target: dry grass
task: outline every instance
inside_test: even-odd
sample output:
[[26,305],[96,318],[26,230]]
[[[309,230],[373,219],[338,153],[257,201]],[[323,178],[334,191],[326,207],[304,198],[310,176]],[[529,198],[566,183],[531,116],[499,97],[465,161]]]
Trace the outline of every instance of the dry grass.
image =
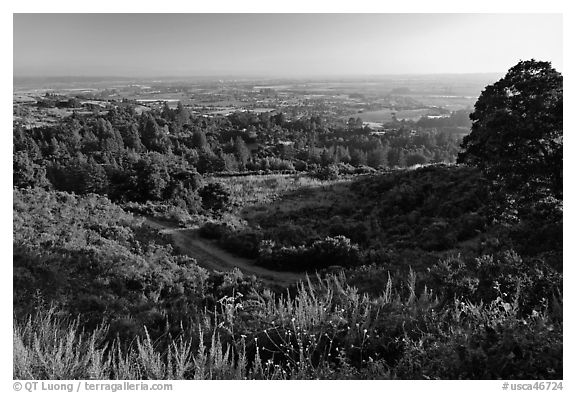
[[[521,320],[516,304],[504,301],[501,297],[487,304],[457,300],[443,304],[425,288],[417,294],[415,273],[411,271],[401,289],[394,287],[390,278],[378,297],[370,297],[347,285],[343,274],[301,282],[293,296],[275,295],[266,289],[245,297],[239,293],[221,298],[214,312],[204,311],[200,325],[174,338],[169,336],[155,342],[146,331],[143,337],[135,337],[132,344],[103,340],[108,328],[102,326],[89,333],[82,331],[77,322],[58,315],[53,309],[43,311],[23,322],[14,324],[14,379],[347,379],[370,378],[458,378],[531,377],[538,379],[562,379],[562,328],[553,323],[545,309]],[[517,346],[524,354],[524,358],[511,358],[508,351]],[[383,357],[383,350],[396,359]]]
[[331,186],[338,183],[344,183],[350,181],[345,179],[328,181],[324,181],[298,174],[292,175],[270,174],[272,175],[255,175],[239,177],[219,178],[208,179],[209,182],[218,182],[224,184],[231,194],[233,204],[240,209],[249,206],[269,204],[288,194],[296,191],[309,192],[316,189],[325,190]]
[[[219,312],[212,317],[205,311],[205,323],[194,332],[171,340],[164,348],[149,337],[147,330],[144,337],[137,337],[126,350],[118,340],[106,343],[107,326],[100,327],[89,333],[83,331],[76,320],[72,321],[57,314],[54,308],[41,311],[22,323],[14,322],[14,363],[13,374],[15,379],[282,379],[315,379],[330,369],[329,362],[335,360],[331,344],[326,346],[325,336],[332,340],[338,332],[346,332],[349,341],[361,344],[366,341],[366,332],[374,330],[374,317],[384,305],[403,301],[392,295],[391,282],[387,284],[382,296],[377,299],[371,299],[345,284],[345,276],[328,276],[314,285],[310,280],[299,284],[296,297],[277,296],[266,290],[261,293],[254,293],[251,299],[238,306],[238,297],[225,297],[220,300]],[[264,328],[255,332],[247,345],[247,337],[234,331],[239,322],[238,312],[245,307],[250,308],[253,317],[263,322]],[[227,331],[233,338],[232,342],[224,343],[219,335],[220,331]],[[278,352],[284,360],[281,365],[277,357],[269,357],[270,350]],[[205,344],[204,337],[210,337],[210,341]],[[262,345],[258,340],[266,340]]]

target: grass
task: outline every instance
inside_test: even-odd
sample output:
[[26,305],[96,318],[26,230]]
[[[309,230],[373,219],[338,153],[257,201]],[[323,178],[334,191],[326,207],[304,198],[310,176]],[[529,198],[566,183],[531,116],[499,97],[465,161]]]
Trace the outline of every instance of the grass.
[[344,177],[337,180],[321,180],[304,175],[258,175],[242,177],[218,178],[212,180],[224,184],[231,194],[232,211],[224,215],[225,221],[238,229],[250,226],[256,227],[273,225],[276,216],[280,214],[289,216],[294,214],[299,215],[303,211],[321,209],[330,206],[336,206],[345,204],[356,198],[349,188],[353,178]]
[[35,315],[14,325],[14,379],[274,379],[443,378],[538,378],[553,379],[562,377],[562,329],[545,310],[526,317],[517,316],[516,302],[511,303],[499,298],[489,304],[475,304],[460,299],[440,309],[441,302],[426,287],[417,293],[415,273],[411,272],[403,287],[394,287],[390,278],[379,296],[370,297],[345,284],[346,276],[330,275],[313,284],[310,280],[300,283],[294,295],[276,295],[267,290],[222,297],[214,310],[204,310],[201,323],[176,337],[169,336],[152,339],[147,331],[129,343],[105,339],[107,328],[105,324],[89,332],[83,331],[78,321],[59,315],[55,309],[41,310]]
[[[375,304],[343,284],[344,277],[328,277],[317,289],[309,280],[299,285],[296,297],[277,296],[268,291],[257,294],[239,307],[234,296],[221,298],[219,313],[212,319],[206,311],[207,324],[185,338],[186,334],[174,339],[170,338],[165,346],[152,340],[146,330],[144,337],[137,337],[125,350],[118,339],[106,343],[107,326],[101,326],[89,333],[81,329],[77,320],[71,320],[58,314],[54,308],[42,310],[22,323],[16,322],[14,332],[14,379],[288,379],[309,379],[328,373],[330,357],[340,356],[334,342],[338,334],[345,333],[349,340],[364,342],[370,322],[367,318]],[[248,340],[245,334],[233,335],[235,326],[239,324],[239,311],[248,306],[256,319],[266,321]],[[236,338],[227,344],[221,340],[220,327]],[[390,287],[381,301],[393,301]],[[357,328],[350,330],[341,324],[347,320]],[[203,341],[207,330],[209,342]]]
[[285,194],[294,192],[298,190],[310,190],[318,188],[324,189],[334,184],[348,181],[350,180],[343,179],[332,181],[325,181],[299,174],[293,175],[271,174],[269,175],[255,175],[238,177],[218,178],[207,179],[207,182],[218,182],[223,184],[230,191],[232,198],[232,204],[240,209],[250,206],[269,204],[277,200]]

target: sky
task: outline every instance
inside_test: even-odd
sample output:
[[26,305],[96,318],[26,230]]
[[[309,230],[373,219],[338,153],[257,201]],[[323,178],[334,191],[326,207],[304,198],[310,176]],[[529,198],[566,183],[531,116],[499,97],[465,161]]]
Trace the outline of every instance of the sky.
[[13,76],[91,76],[178,77],[232,75],[258,77],[369,76],[377,75],[504,72],[520,60],[534,59],[550,61],[555,68],[562,72],[562,14],[14,14],[13,19]]

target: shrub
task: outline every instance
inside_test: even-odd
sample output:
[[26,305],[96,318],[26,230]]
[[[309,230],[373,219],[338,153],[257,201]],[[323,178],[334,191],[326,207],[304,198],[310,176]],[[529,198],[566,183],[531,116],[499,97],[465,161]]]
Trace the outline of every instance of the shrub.
[[339,178],[339,169],[337,165],[332,164],[320,168],[313,172],[312,176],[320,180],[335,180]]
[[515,303],[519,314],[525,316],[534,311],[539,312],[562,297],[562,275],[557,272],[543,261],[530,258],[523,259],[513,251],[505,251],[492,256],[486,255],[476,258],[465,258],[459,255],[446,258],[428,270],[430,279],[428,285],[434,288],[448,299],[456,298],[467,299],[471,301],[489,303],[500,297],[511,303]]
[[199,232],[200,236],[209,239],[220,239],[224,236],[230,231],[226,224],[212,222],[208,222],[200,227]]
[[230,193],[222,184],[218,183],[210,183],[205,186],[199,189],[198,193],[202,199],[202,205],[204,209],[219,212],[226,210],[228,208],[230,201]]
[[284,270],[313,270],[325,268],[333,265],[348,266],[355,266],[361,263],[361,254],[358,246],[351,243],[349,239],[343,236],[337,236],[314,241],[311,245],[307,246],[302,245],[297,247],[292,246],[288,247],[277,246],[275,242],[269,240],[265,240],[260,243],[258,255],[258,262],[261,264]]

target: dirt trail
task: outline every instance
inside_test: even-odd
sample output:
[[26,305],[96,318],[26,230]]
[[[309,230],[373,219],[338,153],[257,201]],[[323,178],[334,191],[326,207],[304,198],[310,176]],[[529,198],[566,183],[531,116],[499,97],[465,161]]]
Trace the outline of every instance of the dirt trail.
[[219,271],[230,271],[237,267],[245,274],[254,275],[266,282],[271,284],[282,285],[289,285],[305,278],[305,274],[271,270],[255,265],[255,261],[250,259],[238,257],[224,250],[214,243],[208,240],[201,238],[198,233],[198,228],[179,228],[174,224],[153,219],[146,217],[146,224],[171,236],[176,247],[181,253],[195,258],[198,264],[208,269]]

